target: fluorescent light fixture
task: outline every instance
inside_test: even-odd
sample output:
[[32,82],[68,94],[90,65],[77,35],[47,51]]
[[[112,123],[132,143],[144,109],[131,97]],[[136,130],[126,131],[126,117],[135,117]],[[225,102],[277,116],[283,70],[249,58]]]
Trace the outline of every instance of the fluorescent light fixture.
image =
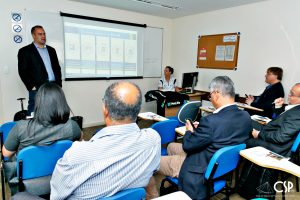
[[173,10],[177,10],[179,8],[178,6],[174,6],[160,3],[160,2],[153,1],[147,0],[131,0],[134,1],[147,4],[149,5],[161,7]]

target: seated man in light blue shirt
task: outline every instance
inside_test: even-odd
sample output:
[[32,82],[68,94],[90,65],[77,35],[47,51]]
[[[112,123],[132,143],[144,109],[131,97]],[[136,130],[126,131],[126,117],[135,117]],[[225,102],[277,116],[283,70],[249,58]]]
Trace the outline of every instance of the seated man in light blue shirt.
[[140,89],[134,84],[127,82],[117,82],[108,87],[103,98],[103,104],[102,108],[104,116],[104,121],[107,126],[95,134],[90,141],[74,142],[72,146],[57,163],[51,179],[51,199],[96,199],[111,196],[120,191],[131,188],[146,187],[152,175],[159,168],[161,143],[159,134],[151,128],[140,130],[135,122],[141,107],[142,97]]

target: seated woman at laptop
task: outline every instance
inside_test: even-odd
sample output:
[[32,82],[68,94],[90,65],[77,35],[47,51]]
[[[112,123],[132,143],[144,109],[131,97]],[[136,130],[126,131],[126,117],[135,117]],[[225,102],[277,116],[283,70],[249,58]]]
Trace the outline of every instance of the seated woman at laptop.
[[69,118],[71,111],[64,94],[61,88],[54,83],[46,83],[40,87],[37,93],[36,98],[33,118],[28,120],[19,120],[9,133],[2,149],[3,156],[10,157],[10,161],[5,162],[5,173],[7,180],[10,180],[16,176],[16,162],[15,164],[16,157],[14,156],[17,152],[26,147],[32,145],[48,145],[60,140],[80,140],[82,136],[81,130],[77,123]]
[[164,76],[159,80],[158,89],[161,91],[174,91],[178,92],[181,91],[181,88],[178,87],[177,82],[173,75],[174,71],[174,69],[172,67],[168,66],[166,66],[164,70]]

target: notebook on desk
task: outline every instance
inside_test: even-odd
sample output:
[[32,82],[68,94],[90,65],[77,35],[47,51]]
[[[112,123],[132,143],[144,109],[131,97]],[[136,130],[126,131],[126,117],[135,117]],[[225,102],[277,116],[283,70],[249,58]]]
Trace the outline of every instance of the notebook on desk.
[[261,116],[259,115],[253,115],[252,114],[251,119],[255,121],[262,122],[264,124],[266,124],[270,122],[272,120],[270,118]]

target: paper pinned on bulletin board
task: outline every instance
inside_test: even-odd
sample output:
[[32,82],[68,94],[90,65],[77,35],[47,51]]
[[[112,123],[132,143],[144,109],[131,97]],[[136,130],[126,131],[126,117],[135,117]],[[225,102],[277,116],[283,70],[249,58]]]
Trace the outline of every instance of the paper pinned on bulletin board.
[[199,54],[199,60],[206,60],[206,48],[201,48]]

